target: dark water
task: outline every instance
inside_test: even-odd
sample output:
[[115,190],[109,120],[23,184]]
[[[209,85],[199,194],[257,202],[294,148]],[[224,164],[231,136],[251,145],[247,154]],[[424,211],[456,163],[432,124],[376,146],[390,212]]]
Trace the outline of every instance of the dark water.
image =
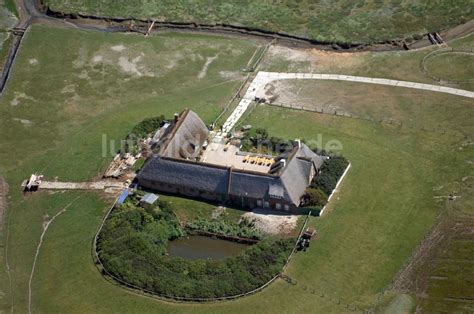
[[248,245],[225,240],[217,239],[198,235],[180,239],[169,242],[168,249],[169,256],[176,256],[191,260],[200,259],[207,259],[220,260],[228,257],[237,255],[249,246]]

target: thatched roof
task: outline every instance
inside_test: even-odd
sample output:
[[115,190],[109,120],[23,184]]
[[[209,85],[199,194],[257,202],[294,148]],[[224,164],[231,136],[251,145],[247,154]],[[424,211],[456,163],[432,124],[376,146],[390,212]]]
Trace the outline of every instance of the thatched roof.
[[159,155],[172,158],[176,158],[193,159],[197,157],[203,144],[208,139],[209,132],[205,124],[196,113],[188,109],[179,114],[177,121],[173,121],[171,125],[167,128],[166,132],[159,141],[158,146]]

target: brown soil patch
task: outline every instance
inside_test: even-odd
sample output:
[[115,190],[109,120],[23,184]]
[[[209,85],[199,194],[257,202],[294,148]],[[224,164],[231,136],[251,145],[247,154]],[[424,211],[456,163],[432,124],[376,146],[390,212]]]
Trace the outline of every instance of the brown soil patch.
[[242,216],[243,218],[253,222],[256,228],[265,233],[274,235],[279,234],[289,234],[293,232],[296,227],[298,219],[298,216],[294,215],[286,215],[283,213],[260,209],[256,209],[251,212],[246,213]]
[[309,52],[312,56],[318,60],[318,64],[324,64],[325,67],[330,68],[352,68],[360,65],[363,61],[362,57],[368,55],[368,52],[350,52],[352,53],[344,52],[336,53],[327,51],[323,51],[316,49],[311,49]]
[[353,69],[361,65],[364,61],[364,58],[369,52],[337,52],[325,51],[313,48],[310,49],[292,48],[276,45],[272,45],[269,49],[267,55],[266,60],[280,60],[295,63],[305,63],[309,64],[308,70],[327,73],[335,73],[341,70]]

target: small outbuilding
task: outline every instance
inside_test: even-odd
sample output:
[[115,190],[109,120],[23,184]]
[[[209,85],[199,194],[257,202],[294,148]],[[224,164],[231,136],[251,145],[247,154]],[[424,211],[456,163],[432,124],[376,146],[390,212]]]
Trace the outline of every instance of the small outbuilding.
[[157,200],[159,200],[159,196],[153,193],[148,193],[142,197],[140,201],[140,205],[144,207],[150,206],[154,205]]
[[129,189],[125,189],[122,193],[118,198],[115,204],[115,207],[117,207],[124,203],[127,198],[129,195]]

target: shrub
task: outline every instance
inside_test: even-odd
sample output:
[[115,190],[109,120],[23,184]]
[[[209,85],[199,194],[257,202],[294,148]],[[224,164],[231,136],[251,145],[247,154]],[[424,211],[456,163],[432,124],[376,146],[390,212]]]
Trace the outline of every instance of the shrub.
[[315,189],[319,189],[323,191],[326,195],[330,195],[336,186],[339,179],[341,177],[348,165],[348,161],[344,157],[340,156],[332,156],[324,161],[319,174],[315,176],[311,184],[311,188]]
[[202,231],[230,236],[253,239],[257,240],[262,238],[261,232],[254,227],[253,223],[243,220],[239,224],[218,220],[210,221],[202,219],[187,224],[186,228],[191,231]]
[[257,128],[253,137],[250,133],[246,133],[242,140],[242,151],[256,152],[271,155],[276,154],[280,154],[286,152],[291,151],[296,143],[291,140],[286,140],[275,136],[270,137],[266,129],[261,128]]
[[160,128],[163,124],[165,118],[162,114],[161,116],[149,118],[143,120],[135,126],[134,126],[129,135],[130,136],[132,135],[138,138],[143,138]]
[[268,138],[268,133],[266,129],[262,128],[257,128],[256,131],[257,138],[266,139]]
[[140,140],[148,137],[152,133],[158,129],[164,124],[165,118],[162,114],[161,116],[149,118],[143,120],[132,128],[131,132],[127,136],[123,144],[121,151],[121,153],[131,153],[135,156],[139,151],[138,144]]
[[320,207],[324,206],[327,202],[328,198],[328,195],[320,189],[310,188],[308,188],[303,198],[303,205],[306,206],[316,206]]
[[[174,214],[170,203],[159,201],[158,207],[146,209],[136,206],[138,199],[132,196],[122,205],[111,213],[98,237],[97,250],[105,269],[115,277],[137,287],[170,297],[201,297],[205,298],[229,296],[247,292],[264,284],[280,272],[293,246],[294,239],[265,239],[254,245],[250,246],[238,256],[228,258],[220,261],[206,260],[187,260],[182,258],[166,256],[167,242],[184,234]],[[206,222],[205,228],[215,228],[219,231],[234,232],[239,228],[251,232],[251,226],[247,225],[240,226],[228,223]]]

